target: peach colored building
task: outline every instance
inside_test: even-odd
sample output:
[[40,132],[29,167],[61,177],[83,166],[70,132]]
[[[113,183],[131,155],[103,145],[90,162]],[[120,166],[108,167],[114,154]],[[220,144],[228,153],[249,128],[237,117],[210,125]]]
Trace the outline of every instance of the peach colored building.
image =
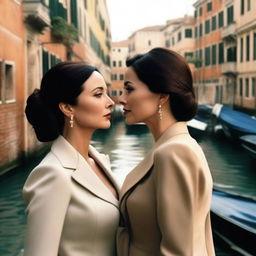
[[111,84],[109,88],[109,93],[112,99],[117,103],[118,103],[118,97],[121,95],[123,86],[125,69],[126,69],[126,63],[125,63],[128,56],[128,50],[129,40],[124,40],[126,41],[114,42],[111,45]]
[[236,55],[237,62],[236,68],[237,76],[235,92],[235,99],[234,103],[236,107],[250,109],[256,111],[256,0],[234,0],[235,11],[236,21],[236,26],[235,30],[237,45],[237,57]]
[[[110,84],[110,49],[111,39],[109,15],[106,4],[106,0],[34,0],[0,0],[0,118],[1,122],[0,133],[0,173],[4,170],[10,168],[19,163],[19,159],[26,155],[33,154],[45,145],[38,142],[32,128],[25,119],[24,111],[26,98],[34,89],[39,87],[41,78],[46,71],[58,62],[66,60],[68,57],[74,60],[84,60],[98,67],[104,76],[108,84]],[[72,52],[68,52],[66,47],[53,36],[52,22],[56,17],[60,17],[64,23],[74,26],[78,32],[78,41],[73,45]]]
[[194,73],[194,81],[197,95],[200,103],[213,104],[217,102],[222,102],[223,81],[222,70],[222,65],[224,62],[224,44],[222,40],[221,28],[224,26],[224,8],[223,1],[218,1],[199,0],[194,4],[195,10],[195,44],[195,63],[196,69]]
[[25,54],[25,50],[23,13],[23,9],[20,1],[1,0],[0,3],[0,81],[0,159],[0,173],[14,167],[22,157],[22,153],[24,148],[24,118],[23,109],[25,97]]
[[195,39],[194,30],[195,20],[193,16],[188,16],[186,15],[182,18],[170,20],[166,21],[166,26],[162,29],[165,39],[165,47],[166,47],[173,50],[177,52],[181,55],[186,58],[189,63],[192,72],[194,72],[194,61],[195,43]]

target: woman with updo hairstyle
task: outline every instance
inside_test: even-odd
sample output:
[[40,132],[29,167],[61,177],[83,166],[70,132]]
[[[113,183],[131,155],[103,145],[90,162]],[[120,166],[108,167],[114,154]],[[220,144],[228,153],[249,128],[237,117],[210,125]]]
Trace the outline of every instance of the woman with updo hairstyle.
[[33,127],[39,142],[52,142],[51,150],[42,161],[30,174],[23,188],[23,194],[26,205],[27,227],[24,256],[93,256],[98,255],[111,256],[115,255],[115,236],[119,221],[118,198],[119,187],[111,172],[108,156],[100,153],[90,145],[90,139],[96,129],[106,129],[110,127],[111,109],[113,102],[108,96],[106,84],[102,76],[96,68],[81,62],[62,62],[51,68],[43,77],[40,90],[36,89],[28,98],[25,111],[28,121]]
[[197,111],[197,102],[195,96],[191,71],[185,59],[174,51],[162,48],[155,48],[144,54],[140,54],[127,60],[127,69],[125,73],[124,88],[120,101],[124,109],[125,120],[128,125],[138,123],[145,123],[154,137],[154,145],[143,160],[128,174],[121,189],[120,196],[120,205],[121,219],[117,234],[117,256],[154,256],[158,255],[169,256],[211,256],[215,255],[213,243],[210,216],[210,209],[212,190],[212,177],[204,154],[200,146],[189,134],[186,123],[194,117]]

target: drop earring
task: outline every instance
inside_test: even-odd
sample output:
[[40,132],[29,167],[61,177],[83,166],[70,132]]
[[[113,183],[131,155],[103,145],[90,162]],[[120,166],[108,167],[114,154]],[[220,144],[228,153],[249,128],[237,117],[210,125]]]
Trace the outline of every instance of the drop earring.
[[70,117],[70,122],[69,120],[70,124],[70,127],[73,128],[74,121],[73,120],[73,113]]
[[158,106],[158,112],[160,120],[162,120],[162,116],[163,118],[162,113],[162,107],[160,103]]

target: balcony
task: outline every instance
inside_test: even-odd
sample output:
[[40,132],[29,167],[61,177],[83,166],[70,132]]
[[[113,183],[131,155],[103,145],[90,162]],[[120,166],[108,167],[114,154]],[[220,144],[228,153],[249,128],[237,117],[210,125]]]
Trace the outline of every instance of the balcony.
[[50,18],[49,14],[48,1],[46,0],[24,0],[23,5],[24,7],[23,11],[24,9],[25,22],[38,32],[41,33],[45,27],[50,26]]
[[226,62],[222,64],[222,74],[229,76],[236,76],[237,72],[237,63],[235,62]]
[[222,29],[222,39],[225,40],[231,41],[235,41],[236,37],[236,23],[231,23],[233,24],[230,24],[226,26]]

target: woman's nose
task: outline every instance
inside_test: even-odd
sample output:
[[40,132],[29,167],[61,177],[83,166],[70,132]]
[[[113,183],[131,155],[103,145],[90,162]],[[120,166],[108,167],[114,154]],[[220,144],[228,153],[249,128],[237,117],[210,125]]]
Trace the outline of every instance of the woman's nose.
[[112,107],[115,103],[114,102],[109,96],[107,96],[108,98],[108,108]]
[[126,103],[125,96],[124,98],[124,93],[122,92],[123,93],[119,96],[118,101],[120,104],[125,105]]

